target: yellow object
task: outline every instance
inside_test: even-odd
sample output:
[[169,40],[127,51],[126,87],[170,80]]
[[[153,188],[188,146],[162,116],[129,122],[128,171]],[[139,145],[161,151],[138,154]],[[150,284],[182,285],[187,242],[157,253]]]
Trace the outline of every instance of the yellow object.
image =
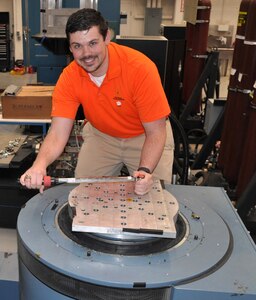
[[15,67],[14,69],[10,71],[10,74],[13,75],[21,75],[25,74],[25,67],[19,67],[21,68]]

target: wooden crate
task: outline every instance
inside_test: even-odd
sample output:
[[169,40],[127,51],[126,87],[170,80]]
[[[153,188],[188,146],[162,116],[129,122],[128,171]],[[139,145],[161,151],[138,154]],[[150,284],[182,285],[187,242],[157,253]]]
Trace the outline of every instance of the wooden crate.
[[15,95],[6,95],[5,90],[1,96],[2,108],[2,115],[3,119],[49,119],[51,115],[52,103],[52,95],[54,86],[22,86],[19,90]]

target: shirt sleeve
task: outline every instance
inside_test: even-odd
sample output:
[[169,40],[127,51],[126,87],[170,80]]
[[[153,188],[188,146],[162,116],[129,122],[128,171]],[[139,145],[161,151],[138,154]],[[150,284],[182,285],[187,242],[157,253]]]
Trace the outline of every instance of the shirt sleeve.
[[75,84],[76,80],[74,74],[73,67],[74,66],[70,65],[64,69],[57,82],[52,96],[52,108],[51,117],[62,117],[66,118],[75,119],[76,113],[80,103],[79,99],[76,95],[76,86]]
[[135,104],[138,110],[141,122],[151,122],[167,116],[170,114],[171,110],[162,85],[160,76],[158,72],[157,68],[154,63],[149,60],[146,65],[139,67],[136,72],[136,80],[134,80],[134,92]]

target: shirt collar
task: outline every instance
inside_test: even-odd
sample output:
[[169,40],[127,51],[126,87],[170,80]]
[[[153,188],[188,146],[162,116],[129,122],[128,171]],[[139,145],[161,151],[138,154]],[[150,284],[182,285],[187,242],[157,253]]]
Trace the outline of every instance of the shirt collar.
[[118,60],[118,55],[116,47],[116,44],[113,42],[112,42],[108,45],[109,57],[109,64],[107,74],[107,78],[110,79],[114,78],[120,75],[121,71],[121,66],[119,58]]

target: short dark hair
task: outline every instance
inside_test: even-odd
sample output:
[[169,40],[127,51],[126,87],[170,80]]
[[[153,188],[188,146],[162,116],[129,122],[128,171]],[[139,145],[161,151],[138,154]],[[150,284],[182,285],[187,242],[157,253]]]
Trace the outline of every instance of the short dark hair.
[[68,19],[66,26],[66,35],[69,43],[70,37],[70,33],[75,33],[73,32],[88,30],[92,27],[94,26],[98,26],[100,34],[102,35],[104,40],[105,40],[107,34],[108,28],[108,23],[103,17],[100,12],[90,8],[85,8],[77,11],[71,15]]

